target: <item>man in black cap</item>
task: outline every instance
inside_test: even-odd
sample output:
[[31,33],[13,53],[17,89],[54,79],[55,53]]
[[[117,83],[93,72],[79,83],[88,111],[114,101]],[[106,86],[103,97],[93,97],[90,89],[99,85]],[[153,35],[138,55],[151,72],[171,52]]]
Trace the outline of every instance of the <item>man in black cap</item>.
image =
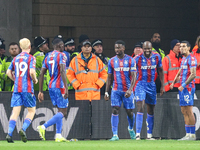
[[137,42],[134,47],[132,57],[134,57],[143,52],[143,51],[142,47],[144,42],[142,41],[138,42]]
[[[47,43],[46,40],[47,39],[45,39],[41,36],[36,36],[34,40],[34,45],[37,50],[35,54],[32,56],[35,56],[36,60],[36,75],[39,80],[39,77],[42,66],[42,63],[45,57],[45,54],[49,52],[49,48]],[[44,77],[43,90],[44,91],[48,90],[48,84],[49,76],[47,72]],[[34,89],[35,91],[39,91],[39,83],[38,83],[34,85]]]
[[164,74],[164,84],[165,92],[170,91],[168,92],[173,92],[178,91],[178,87],[180,86],[180,83],[179,83],[174,84],[174,86],[173,90],[170,90],[170,86],[179,70],[181,65],[182,55],[180,53],[180,41],[176,39],[173,39],[170,44],[171,48],[170,52],[167,56],[166,55],[162,61]]
[[[106,64],[106,71],[108,71],[108,62],[110,58],[105,56],[103,53],[103,43],[101,39],[97,39],[92,42],[92,47],[94,51],[94,54],[100,58],[104,64],[105,66]],[[104,83],[104,85],[101,89],[101,93],[105,93],[105,90],[106,86]]]
[[100,58],[104,64],[105,65],[107,66],[108,64],[108,62],[110,58],[106,57],[103,53],[103,43],[101,39],[97,39],[92,42],[92,47],[94,50],[94,54]]
[[76,51],[80,52],[83,51],[81,50],[82,46],[82,45],[84,41],[89,40],[89,37],[85,34],[81,34],[83,35],[80,35],[79,39],[79,43],[78,50]]
[[75,49],[75,43],[73,38],[69,38],[64,42],[65,46],[65,51],[67,51],[70,55],[70,61],[76,56],[79,54]]

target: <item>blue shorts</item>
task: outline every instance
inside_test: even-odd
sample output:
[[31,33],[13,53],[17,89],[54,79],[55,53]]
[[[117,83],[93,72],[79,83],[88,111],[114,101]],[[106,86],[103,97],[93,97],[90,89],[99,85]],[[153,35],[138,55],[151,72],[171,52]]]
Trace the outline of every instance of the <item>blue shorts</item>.
[[11,103],[11,107],[21,106],[24,105],[26,107],[35,107],[36,105],[36,98],[34,94],[26,92],[15,92],[12,94]]
[[153,105],[157,104],[156,103],[157,93],[156,88],[156,84],[153,82],[148,83],[146,82],[140,82],[140,81],[136,84],[135,91],[135,98],[137,103],[137,101],[141,101],[145,100],[145,103]]
[[123,102],[124,108],[127,109],[133,109],[135,108],[134,99],[133,91],[130,97],[128,98],[127,98],[124,96],[126,92],[118,91],[113,91],[112,89],[111,96],[111,106],[117,106],[121,107],[121,103]]
[[49,88],[49,94],[53,105],[58,107],[59,108],[67,108],[68,106],[68,98],[66,99],[63,98],[63,96],[65,93],[65,89],[63,88]]
[[180,90],[179,92],[179,96],[180,106],[193,106],[194,98],[195,88],[191,88],[189,91],[187,88],[184,88],[182,92]]

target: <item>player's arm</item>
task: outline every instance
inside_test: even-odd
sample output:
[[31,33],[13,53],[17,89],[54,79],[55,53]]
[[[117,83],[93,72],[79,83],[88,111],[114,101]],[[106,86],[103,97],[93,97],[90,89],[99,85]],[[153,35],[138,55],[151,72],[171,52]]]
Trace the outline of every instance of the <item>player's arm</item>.
[[187,85],[192,81],[195,79],[196,75],[196,67],[192,67],[191,69],[190,67],[190,72],[191,72],[189,77],[188,78],[185,83],[183,83],[179,88],[178,86],[179,91],[182,91],[186,85]]
[[41,72],[40,70],[39,81],[39,89],[38,98],[39,102],[42,102],[44,99],[43,92],[43,88],[44,76],[45,72],[46,74],[47,69],[42,67]]
[[160,95],[163,95],[164,91],[164,78],[163,67],[161,66],[162,67],[158,67],[159,77],[161,82]]
[[125,96],[126,98],[130,97],[133,89],[135,85],[136,79],[136,72],[131,72],[132,80],[131,79],[131,84],[128,90],[126,91]]
[[12,74],[12,70],[8,69],[6,73],[9,78],[13,81],[14,81],[14,78]]
[[107,100],[109,100],[109,94],[108,93],[110,89],[111,85],[112,74],[108,73],[108,77],[106,83],[106,87],[104,99]]
[[170,86],[171,91],[172,90],[174,86],[174,85],[178,79],[180,75],[181,71],[181,68],[180,68],[173,81]]
[[64,64],[59,64],[60,66],[60,72],[62,79],[64,83],[65,89],[65,93],[64,98],[66,99],[68,96],[68,88],[66,76],[66,70],[65,69],[66,65]]
[[30,75],[32,79],[34,84],[37,84],[38,80],[37,81],[36,73],[35,69],[31,68],[30,71]]

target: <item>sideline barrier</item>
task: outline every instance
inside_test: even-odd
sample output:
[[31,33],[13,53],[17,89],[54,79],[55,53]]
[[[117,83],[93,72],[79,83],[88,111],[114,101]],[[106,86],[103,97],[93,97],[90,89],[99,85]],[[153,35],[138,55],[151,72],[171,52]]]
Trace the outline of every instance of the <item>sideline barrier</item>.
[[[74,138],[81,139],[108,139],[112,137],[111,124],[110,117],[111,119],[111,110],[110,101],[105,101],[102,96],[100,101],[92,101],[91,103],[88,101],[74,101],[75,97],[74,92],[69,92],[69,102],[68,113],[67,117],[63,119],[63,128],[62,135],[68,139]],[[177,92],[173,93],[165,93],[161,98],[158,94],[157,103],[155,108],[154,123],[154,127],[153,134],[155,137],[173,139],[182,138],[185,134],[185,128],[183,116],[179,105],[178,94]],[[41,103],[37,102],[36,110],[36,114],[30,126],[26,131],[28,139],[33,140],[39,140],[38,134],[36,130],[36,127],[41,124],[48,120],[56,113],[57,109],[52,107],[52,104],[48,92],[44,92],[45,100]],[[11,92],[0,92],[0,140],[4,140],[8,130],[8,125],[9,119],[12,109],[10,106],[10,101],[12,94]],[[130,139],[129,134],[127,129],[128,125],[127,116],[123,106],[122,106],[120,110],[119,121],[119,127],[118,131],[120,139]],[[200,138],[200,111],[199,113],[200,105],[200,92],[196,91],[193,110],[196,120],[196,135],[199,140]],[[24,120],[27,113],[26,109],[22,108],[22,111],[17,121],[15,131],[14,129],[13,138],[15,140],[20,140],[18,133],[22,126]],[[46,131],[46,140],[53,140],[54,138],[56,130],[55,125],[50,127]],[[141,133],[141,138],[146,138],[146,112],[144,112],[143,127]],[[136,109],[134,111],[136,114]],[[37,96],[37,92],[35,95]]]

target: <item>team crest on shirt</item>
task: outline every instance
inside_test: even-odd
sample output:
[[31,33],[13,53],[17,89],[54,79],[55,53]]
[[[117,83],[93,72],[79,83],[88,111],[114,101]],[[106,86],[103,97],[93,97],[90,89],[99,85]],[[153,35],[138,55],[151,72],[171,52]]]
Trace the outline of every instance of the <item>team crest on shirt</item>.
[[118,63],[116,59],[115,63]]
[[155,62],[155,58],[152,58],[152,62]]
[[129,61],[125,60],[124,64],[128,64],[128,62]]
[[145,59],[143,59],[143,62],[145,62]]

